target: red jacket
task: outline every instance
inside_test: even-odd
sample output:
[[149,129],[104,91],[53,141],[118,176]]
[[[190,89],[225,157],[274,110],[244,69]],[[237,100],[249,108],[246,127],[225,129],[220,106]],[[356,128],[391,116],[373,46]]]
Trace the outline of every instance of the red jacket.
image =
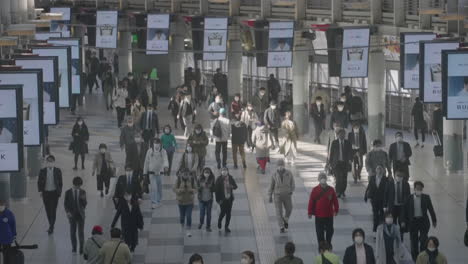
[[334,217],[337,212],[338,214],[339,207],[338,200],[334,188],[330,186],[327,187],[327,190],[316,203],[315,208],[315,215],[312,212],[313,201],[319,197],[322,192],[323,188],[319,185],[314,187],[310,195],[308,207],[308,215],[314,215],[317,217]]

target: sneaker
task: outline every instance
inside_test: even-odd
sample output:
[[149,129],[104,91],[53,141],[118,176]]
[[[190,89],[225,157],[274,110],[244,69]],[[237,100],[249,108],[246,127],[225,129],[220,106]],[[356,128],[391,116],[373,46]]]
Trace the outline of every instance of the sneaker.
[[101,198],[104,197],[104,194],[101,190],[100,195]]
[[246,163],[244,160],[243,164],[243,168],[246,169],[247,168]]
[[221,165],[219,163],[217,166],[218,169],[221,169]]
[[187,237],[192,237],[192,234],[189,232],[187,232],[186,236],[187,234]]
[[208,232],[212,232],[212,229],[209,227],[207,227],[206,230]]
[[199,224],[198,228],[199,230],[202,229],[203,225],[204,224]]
[[152,204],[151,208],[154,209],[157,207],[156,204]]
[[284,224],[285,229],[288,229],[289,225],[288,222],[285,221]]
[[280,233],[285,233],[285,228],[280,228]]
[[418,143],[414,146],[415,148],[419,147],[419,143]]
[[220,222],[218,222],[218,229],[221,229],[222,227],[222,223]]
[[77,167],[73,167],[74,172],[75,171],[78,170]]
[[107,189],[106,188],[105,193],[106,196],[109,195],[109,189]]
[[225,232],[227,233],[231,233],[231,230],[227,227],[225,227]]
[[421,148],[424,148],[424,144],[421,144]]
[[266,172],[263,168],[261,171],[262,174],[266,174]]

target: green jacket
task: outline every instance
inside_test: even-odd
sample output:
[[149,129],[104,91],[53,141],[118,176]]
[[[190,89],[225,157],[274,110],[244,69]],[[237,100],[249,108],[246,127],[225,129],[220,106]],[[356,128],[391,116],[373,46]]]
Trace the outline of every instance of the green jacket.
[[[416,264],[428,264],[429,262],[429,256],[425,250],[418,255],[416,262]],[[443,254],[439,252],[437,257],[436,258],[436,263],[439,264],[446,264],[448,263],[446,258]]]
[[194,153],[196,153],[201,157],[205,157],[207,152],[206,147],[208,144],[208,138],[205,132],[203,130],[199,135],[194,132],[190,135],[187,141],[187,143],[191,145]]
[[[340,257],[328,251],[323,254],[326,259],[333,264],[340,264]],[[317,256],[315,258],[314,264],[322,264],[322,256],[321,254]]]

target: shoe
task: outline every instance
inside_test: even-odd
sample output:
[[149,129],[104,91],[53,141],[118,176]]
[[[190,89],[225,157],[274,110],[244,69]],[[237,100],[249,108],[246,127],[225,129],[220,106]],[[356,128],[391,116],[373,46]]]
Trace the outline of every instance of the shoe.
[[101,198],[104,197],[104,194],[101,190],[100,195]]
[[238,169],[238,165],[236,164],[234,164],[234,169]]
[[219,163],[217,166],[218,169],[221,169],[221,165]]
[[285,228],[280,228],[280,233],[285,233]]
[[419,143],[418,143],[414,146],[415,148],[419,147]]
[[83,164],[82,166],[82,170],[85,170],[85,166]]
[[342,193],[342,195],[345,199],[346,196],[345,193]]
[[74,167],[73,168],[74,171],[78,170],[76,166]]
[[109,189],[106,189],[105,192],[106,197],[109,193]]
[[157,207],[156,204],[152,204],[151,208],[154,209]]
[[212,137],[210,140],[210,143],[214,143],[212,142],[214,141]]
[[203,225],[204,224],[199,224],[198,228],[199,230],[202,229]]
[[285,221],[284,224],[285,229],[288,229],[289,225],[288,222]]
[[222,227],[222,223],[220,220],[218,223],[218,229],[221,229]]
[[231,230],[227,227],[225,227],[225,233],[231,233]]
[[265,170],[263,168],[261,171],[262,174],[266,174]]
[[424,144],[421,144],[421,148],[424,148]]
[[83,249],[80,249],[79,252],[80,255],[83,255]]
[[208,232],[212,232],[212,229],[209,227],[207,227],[206,230]]
[[53,228],[49,228],[47,231],[47,232],[49,235],[53,234],[53,230],[54,232]]
[[246,169],[247,167],[245,161],[243,163],[243,168]]
[[75,254],[76,254],[77,250],[76,249],[72,249],[72,253]]
[[186,236],[188,237],[192,237],[192,234],[189,232],[187,232]]

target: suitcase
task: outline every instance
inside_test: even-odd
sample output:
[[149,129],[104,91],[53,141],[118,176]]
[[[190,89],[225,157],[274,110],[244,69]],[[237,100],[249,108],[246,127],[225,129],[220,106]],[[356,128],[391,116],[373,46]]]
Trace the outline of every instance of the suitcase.
[[443,155],[443,146],[441,144],[440,138],[437,132],[435,131],[432,132],[432,133],[434,140],[435,144],[433,148],[434,155],[437,157],[442,157]]
[[24,254],[20,249],[16,247],[11,247],[7,252],[7,259],[5,264],[23,264],[25,263],[25,259]]

